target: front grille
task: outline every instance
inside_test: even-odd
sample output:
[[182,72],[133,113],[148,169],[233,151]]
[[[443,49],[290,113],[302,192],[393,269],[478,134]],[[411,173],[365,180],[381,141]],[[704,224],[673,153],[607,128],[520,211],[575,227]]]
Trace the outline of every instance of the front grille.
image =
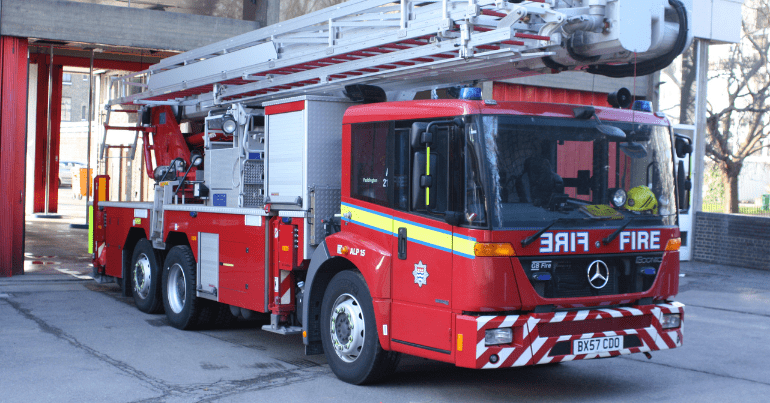
[[588,333],[600,333],[604,332],[646,328],[652,325],[652,315],[645,315],[643,316],[635,316],[578,321],[563,322],[541,323],[537,325],[538,334],[542,337],[555,337],[565,335],[580,335]]
[[546,287],[546,294],[551,294],[553,298],[574,298],[586,296],[612,295],[617,294],[617,283],[616,268],[608,265],[610,276],[606,286],[598,290],[590,286],[588,280],[587,269],[591,262],[584,264],[568,261],[556,262],[552,276],[555,281],[550,282]]
[[[520,262],[532,285],[536,292],[544,298],[573,298],[603,296],[643,292],[649,290],[656,278],[662,257],[662,253],[642,253],[638,254],[587,256],[557,257],[549,258],[520,258]],[[607,284],[598,289],[591,286],[588,276],[588,267],[597,260],[604,262],[609,272]],[[546,273],[550,274],[550,280],[541,281],[533,277]],[[654,269],[654,274],[645,273],[645,269]]]

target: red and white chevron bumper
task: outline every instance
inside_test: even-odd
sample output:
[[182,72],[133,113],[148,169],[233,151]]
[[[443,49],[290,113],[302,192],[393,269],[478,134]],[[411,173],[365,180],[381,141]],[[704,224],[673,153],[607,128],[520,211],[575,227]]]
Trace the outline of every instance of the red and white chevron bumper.
[[[557,362],[608,357],[680,347],[683,341],[684,304],[677,302],[624,308],[584,310],[565,312],[501,316],[477,316],[459,315],[456,319],[457,328],[456,365],[471,368],[499,368],[552,363]],[[596,340],[595,344],[609,337],[613,343],[622,342],[617,348],[611,348],[607,351],[585,354],[577,354],[575,340]],[[485,342],[485,331],[497,328],[512,328],[513,340],[510,344],[487,346]],[[662,325],[663,315],[679,314],[681,321],[679,327],[664,330]]]

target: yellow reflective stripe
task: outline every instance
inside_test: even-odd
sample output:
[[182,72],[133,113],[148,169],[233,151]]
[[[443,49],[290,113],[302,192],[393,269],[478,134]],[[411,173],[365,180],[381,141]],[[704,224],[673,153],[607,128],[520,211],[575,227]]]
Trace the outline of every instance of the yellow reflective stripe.
[[396,220],[393,227],[398,228],[405,227],[407,230],[408,240],[439,248],[448,252],[452,252],[452,235],[449,233],[431,229],[418,225],[398,220]]
[[460,254],[471,258],[475,257],[475,253],[474,248],[476,241],[472,240],[462,237],[457,236],[453,236],[453,250],[456,254]]
[[347,212],[351,214],[351,221],[364,225],[373,229],[389,233],[393,233],[393,218],[382,215],[359,209],[343,204],[341,206],[341,212],[344,218]]
[[[426,161],[427,159],[426,175],[430,177],[430,157],[431,147],[427,147],[427,156]],[[426,187],[426,197],[425,195],[426,202],[426,206],[430,206],[430,187]]]
[[403,220],[384,214],[348,205],[342,203],[341,212],[345,221],[345,214],[350,213],[349,221],[382,232],[397,236],[399,228],[406,228],[408,240],[414,242],[473,259],[475,257],[474,248],[477,240],[463,236],[453,236],[449,231],[433,229],[428,226]]
[[93,245],[94,237],[93,239],[94,225],[94,218],[93,205],[88,206],[88,217],[89,217],[88,221],[89,225],[88,234],[88,254],[94,254]]

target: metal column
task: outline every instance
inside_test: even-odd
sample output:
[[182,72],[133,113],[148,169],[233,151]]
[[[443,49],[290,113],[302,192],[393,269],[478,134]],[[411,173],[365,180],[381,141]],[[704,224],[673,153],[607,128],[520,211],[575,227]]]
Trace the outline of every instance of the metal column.
[[693,188],[693,204],[691,208],[694,213],[702,210],[703,198],[703,190],[705,151],[707,138],[706,127],[706,111],[707,105],[708,67],[709,41],[702,39],[696,39],[697,63],[696,67],[697,73],[696,103],[695,114],[695,124],[696,128],[695,135],[694,165]]
[[[86,173],[86,220],[85,224],[71,224],[69,227],[81,229],[89,229],[90,211],[90,207],[89,205],[92,181],[91,174],[91,143],[92,137],[93,105],[94,79],[93,75],[94,65],[94,56],[95,50],[91,49],[89,72],[89,85],[88,104],[87,117],[88,121],[87,144]],[[74,192],[75,183],[72,183],[73,190]]]

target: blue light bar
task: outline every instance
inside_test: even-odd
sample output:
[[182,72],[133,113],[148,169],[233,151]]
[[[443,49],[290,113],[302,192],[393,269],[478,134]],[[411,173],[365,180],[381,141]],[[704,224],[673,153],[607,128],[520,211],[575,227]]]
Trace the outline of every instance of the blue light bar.
[[481,88],[471,87],[466,87],[461,89],[459,99],[464,100],[482,100],[482,92]]
[[642,100],[638,100],[633,103],[632,109],[636,111],[647,112],[652,112],[652,106],[651,102]]
[[533,275],[533,279],[536,281],[550,281],[552,277],[551,276],[549,273],[540,273]]

